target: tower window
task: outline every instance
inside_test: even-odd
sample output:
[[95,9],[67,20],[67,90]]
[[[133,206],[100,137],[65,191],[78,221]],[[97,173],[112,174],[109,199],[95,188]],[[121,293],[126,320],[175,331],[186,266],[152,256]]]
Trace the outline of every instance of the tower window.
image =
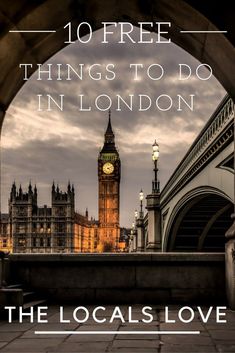
[[62,238],[58,238],[57,243],[59,247],[64,247],[65,245],[65,240]]
[[56,211],[57,216],[65,216],[65,212],[66,214],[65,209],[63,206],[61,206],[57,208],[57,213]]
[[65,232],[65,224],[63,223],[58,223],[56,226],[57,232],[61,233],[64,232]]
[[23,246],[22,247],[25,246],[26,242],[27,241],[23,238],[19,238],[18,241],[18,246],[21,246],[19,247]]
[[40,247],[43,247],[44,245],[43,238],[40,238]]

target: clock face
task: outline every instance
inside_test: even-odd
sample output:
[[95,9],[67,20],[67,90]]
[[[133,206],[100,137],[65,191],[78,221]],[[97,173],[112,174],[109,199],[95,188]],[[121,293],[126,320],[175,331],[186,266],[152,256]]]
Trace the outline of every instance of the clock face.
[[103,171],[105,174],[109,174],[113,173],[114,169],[114,167],[112,163],[108,162],[104,164],[103,167]]

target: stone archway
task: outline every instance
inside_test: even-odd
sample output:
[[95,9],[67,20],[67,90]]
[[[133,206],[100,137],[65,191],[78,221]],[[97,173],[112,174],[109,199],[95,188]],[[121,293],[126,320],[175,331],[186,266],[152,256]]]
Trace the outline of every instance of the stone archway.
[[[130,22],[138,27],[138,22],[146,22],[167,21],[171,22],[169,34],[173,42],[188,52],[202,63],[209,64],[212,68],[215,76],[234,100],[235,96],[235,85],[234,81],[235,63],[235,38],[234,15],[235,5],[227,0],[220,2],[211,1],[201,2],[194,0],[127,0],[69,0],[61,0],[58,5],[58,0],[41,0],[35,1],[25,0],[20,2],[16,0],[5,1],[0,2],[0,21],[1,25],[0,38],[0,128],[1,128],[5,113],[12,100],[24,83],[18,66],[20,62],[36,64],[44,62],[65,46],[66,34],[63,28],[70,20],[75,27],[82,21],[90,22],[94,31],[100,28],[102,20],[114,22],[123,21]],[[235,273],[235,266],[230,254],[233,249],[233,239],[227,246],[228,261],[227,272],[228,296],[231,307],[235,309],[235,287],[234,283]],[[54,29],[57,33],[8,33],[14,29]],[[202,31],[225,30],[227,34],[195,33],[180,33],[187,30]],[[227,234],[230,239],[234,237],[235,224]],[[35,66],[31,73],[32,74],[37,67]]]
[[187,251],[196,252],[224,252],[225,244],[225,239],[224,235],[230,224],[230,215],[233,210],[232,202],[222,193],[218,190],[209,188],[200,188],[193,191],[181,200],[175,208],[172,214],[168,229],[164,246],[166,251],[174,251],[183,252]]

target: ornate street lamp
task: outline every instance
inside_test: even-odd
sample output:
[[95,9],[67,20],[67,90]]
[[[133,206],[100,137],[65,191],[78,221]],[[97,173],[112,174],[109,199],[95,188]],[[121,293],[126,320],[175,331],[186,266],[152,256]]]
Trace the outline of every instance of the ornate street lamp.
[[158,180],[157,174],[158,172],[157,163],[159,156],[159,146],[155,140],[154,144],[151,146],[153,147],[152,152],[152,159],[154,163],[154,170],[153,168],[154,174],[154,179],[152,183],[152,193],[159,193],[160,191],[160,184]]
[[135,222],[137,220],[138,216],[138,211],[136,209],[134,214],[135,216]]
[[134,251],[134,253],[137,249],[137,238],[136,223],[134,222],[133,221],[131,231],[132,247],[132,251]]
[[133,240],[134,236],[133,238],[133,230],[132,228],[130,232],[129,243],[129,252],[132,252],[133,250],[133,244],[134,246],[133,242],[134,238]]
[[142,188],[139,194],[140,204],[140,217],[142,220],[143,216],[143,204],[144,194],[142,190]]

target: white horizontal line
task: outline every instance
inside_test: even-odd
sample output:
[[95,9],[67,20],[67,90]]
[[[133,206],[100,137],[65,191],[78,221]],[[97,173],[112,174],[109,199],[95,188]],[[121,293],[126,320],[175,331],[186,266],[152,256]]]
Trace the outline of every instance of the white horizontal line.
[[34,333],[37,335],[80,335],[84,334],[91,335],[95,334],[98,335],[100,334],[105,335],[117,334],[126,335],[130,334],[132,335],[134,334],[141,335],[160,334],[165,335],[169,334],[170,335],[178,335],[183,334],[192,335],[196,335],[200,334],[200,331],[35,331]]
[[[54,33],[57,31],[55,30],[9,30],[9,33]],[[181,30],[180,33],[227,33],[227,31],[222,31],[214,30],[216,31],[208,30],[209,31],[205,30]]]
[[202,30],[181,30],[180,33],[227,33],[227,31],[222,31],[216,30],[212,31],[214,30],[204,30],[206,31]]
[[9,30],[9,33],[54,33],[57,31],[53,30]]

